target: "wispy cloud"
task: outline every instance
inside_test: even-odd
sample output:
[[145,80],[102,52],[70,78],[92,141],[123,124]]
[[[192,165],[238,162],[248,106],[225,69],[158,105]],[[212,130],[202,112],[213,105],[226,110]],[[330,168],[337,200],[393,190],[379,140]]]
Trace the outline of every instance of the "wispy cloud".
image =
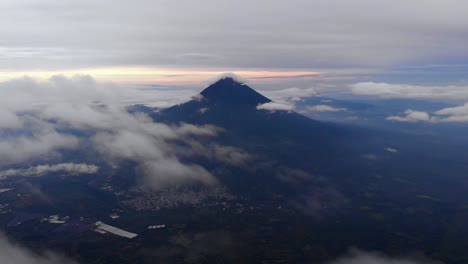
[[406,110],[403,116],[391,116],[386,118],[386,119],[391,121],[406,122],[416,122],[423,121],[428,122],[432,122],[436,121],[426,112],[422,111],[417,111],[409,109],[407,110]]
[[257,106],[256,108],[259,110],[265,110],[274,112],[275,111],[292,111],[295,109],[294,105],[291,105],[274,102],[267,102],[269,103],[262,104]]
[[330,264],[441,264],[443,263],[433,260],[429,259],[424,256],[419,255],[415,256],[403,257],[392,257],[376,252],[369,252],[353,249],[348,255],[340,258],[334,261],[330,262]]
[[23,264],[77,264],[77,262],[53,252],[47,251],[39,254],[29,249],[15,243],[9,240],[2,234],[0,234],[0,263]]
[[81,174],[93,174],[97,172],[99,168],[98,166],[86,164],[64,163],[59,164],[49,165],[47,164],[30,167],[26,169],[11,169],[3,171],[0,171],[0,177],[19,176],[40,176],[45,173],[52,172],[64,172],[72,175]]
[[[126,108],[129,104],[128,91],[133,98],[130,103],[145,103],[145,89],[142,95],[137,91],[107,83],[101,83],[88,76],[76,76],[72,78],[57,76],[45,81],[39,81],[30,78],[26,78],[0,83],[0,113],[10,118],[0,121],[0,155],[2,168],[25,162],[44,163],[66,163],[48,167],[40,166],[22,170],[11,170],[3,173],[10,175],[15,174],[31,175],[35,173],[60,170],[79,170],[83,168],[69,164],[62,160],[61,150],[76,151],[85,146],[91,146],[88,150],[115,167],[123,160],[133,160],[143,173],[143,182],[150,188],[156,190],[169,185],[196,182],[213,185],[217,180],[205,168],[197,164],[183,161],[179,158],[181,154],[173,146],[175,142],[187,142],[215,136],[223,130],[212,126],[196,126],[188,124],[172,125],[157,123],[144,113],[129,113]],[[234,150],[225,146],[218,146],[214,149],[217,157],[242,158]],[[164,97],[158,100],[164,101]]]
[[315,112],[334,112],[347,111],[347,109],[345,108],[340,108],[334,107],[327,105],[317,105],[313,106],[308,106],[306,107],[308,111]]

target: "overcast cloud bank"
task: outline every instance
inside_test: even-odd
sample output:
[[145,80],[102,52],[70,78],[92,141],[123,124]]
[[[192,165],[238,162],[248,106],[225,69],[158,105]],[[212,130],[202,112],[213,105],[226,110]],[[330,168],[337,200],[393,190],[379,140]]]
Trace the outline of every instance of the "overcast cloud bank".
[[[11,26],[0,29],[0,34],[8,40],[0,43],[0,54],[3,59],[0,64],[0,69],[46,69],[135,65],[142,66],[210,68],[301,69],[365,65],[379,66],[392,65],[417,61],[421,64],[437,63],[452,63],[453,58],[465,59],[468,53],[465,30],[468,20],[464,11],[468,9],[468,2],[455,0],[417,0],[413,1],[395,0],[374,1],[368,0],[342,1],[338,0],[318,1],[301,0],[279,1],[259,0],[253,4],[247,0],[227,1],[206,0],[202,3],[184,0],[180,2],[140,0],[130,2],[118,0],[113,2],[85,0],[77,2],[69,0],[63,1],[47,0],[41,1],[25,0],[0,3],[0,9],[5,11],[0,19],[0,23]],[[386,10],[377,14],[377,10]]]

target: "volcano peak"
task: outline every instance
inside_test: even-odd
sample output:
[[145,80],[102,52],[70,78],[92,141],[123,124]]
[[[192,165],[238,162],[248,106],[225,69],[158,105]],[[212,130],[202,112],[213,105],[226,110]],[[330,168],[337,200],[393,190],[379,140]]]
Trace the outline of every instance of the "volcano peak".
[[219,80],[202,91],[201,94],[209,103],[220,104],[224,104],[234,106],[244,106],[255,107],[260,104],[271,102],[271,100],[267,98],[245,84],[238,81],[231,77],[224,77]]

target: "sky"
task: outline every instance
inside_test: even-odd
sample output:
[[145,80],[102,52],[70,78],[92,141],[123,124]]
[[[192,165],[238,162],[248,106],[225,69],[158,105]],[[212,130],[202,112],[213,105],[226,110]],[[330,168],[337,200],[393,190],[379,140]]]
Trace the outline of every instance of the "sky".
[[0,34],[0,81],[25,76],[43,79],[55,75],[89,74],[98,80],[133,84],[198,85],[203,81],[222,72],[234,72],[254,82],[279,87],[287,82],[301,87],[317,82],[345,84],[365,81],[432,85],[465,84],[468,54],[468,18],[465,13],[468,8],[468,2],[456,0],[353,0],[306,0],[274,1],[268,0],[246,1],[204,0],[203,2],[190,0],[139,0],[131,1],[111,0],[93,1],[18,0],[0,2],[2,12]]

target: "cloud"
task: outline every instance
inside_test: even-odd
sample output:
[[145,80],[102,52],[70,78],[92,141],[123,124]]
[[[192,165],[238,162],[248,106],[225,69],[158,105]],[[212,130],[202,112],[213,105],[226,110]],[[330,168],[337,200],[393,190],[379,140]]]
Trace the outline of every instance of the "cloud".
[[[89,76],[76,76],[72,78],[57,76],[45,81],[39,81],[29,78],[23,78],[0,83],[0,112],[11,118],[1,126],[0,120],[0,166],[8,166],[24,162],[47,163],[55,162],[62,157],[60,153],[64,150],[70,151],[81,150],[85,147],[91,147],[85,151],[98,156],[116,168],[120,162],[126,160],[134,161],[141,170],[144,183],[148,183],[151,189],[159,189],[172,184],[180,184],[192,182],[199,182],[205,184],[213,184],[217,181],[207,170],[197,164],[181,161],[181,155],[174,146],[177,142],[194,141],[204,138],[217,136],[222,130],[213,126],[197,126],[188,124],[170,125],[154,122],[151,117],[143,113],[128,113],[128,93],[135,99],[140,98],[144,103],[147,99],[132,89],[107,83],[99,83]],[[235,160],[243,156],[224,146],[215,147],[216,156],[226,156]],[[47,168],[43,167],[22,171],[23,174],[32,173],[36,170],[50,171],[58,169],[72,169],[60,166]],[[131,99],[132,103],[142,102]]]
[[406,114],[403,116],[391,116],[386,118],[386,119],[391,121],[406,122],[421,122],[419,121],[431,122],[435,121],[427,112],[419,111],[409,109],[404,112]]
[[277,90],[261,90],[260,93],[273,100],[273,102],[266,103],[261,105],[257,106],[257,109],[261,110],[261,109],[265,110],[274,111],[294,111],[296,107],[295,108],[296,103],[303,100],[303,98],[306,98],[314,96],[318,94],[315,89],[311,88],[297,88],[289,88]]
[[44,165],[40,165],[28,168],[29,169],[11,169],[3,171],[0,171],[0,177],[17,176],[39,176],[45,173],[52,172],[57,172],[62,171],[73,175],[76,174],[93,174],[97,172],[99,168],[98,166],[80,163],[79,164],[71,163],[60,163],[62,164],[48,165],[49,164]]
[[0,165],[11,164],[23,162],[42,156],[46,159],[58,155],[60,150],[71,149],[77,148],[79,142],[78,138],[72,135],[67,135],[59,133],[56,130],[50,129],[44,130],[30,130],[31,135],[10,136],[0,137]]
[[313,112],[332,112],[347,111],[347,109],[345,108],[336,108],[331,106],[325,105],[316,105],[314,106],[307,106],[307,110]]
[[178,127],[169,127],[165,125],[154,123],[146,117],[140,117],[140,122],[122,123],[126,125],[126,128],[120,128],[110,132],[100,132],[93,138],[94,144],[98,151],[117,163],[122,160],[131,160],[137,163],[143,171],[145,176],[143,180],[145,186],[157,190],[164,188],[170,185],[186,183],[198,182],[206,184],[212,184],[216,183],[215,178],[204,168],[196,164],[187,164],[180,161],[174,146],[176,140],[183,140],[187,137],[192,140],[192,136],[199,137],[216,135],[218,129],[211,126],[200,127],[184,124]]
[[76,264],[78,263],[65,257],[52,252],[44,252],[41,254],[36,253],[31,250],[14,243],[8,240],[2,233],[0,236],[0,263],[19,264]]
[[316,90],[313,88],[299,88],[293,87],[295,88],[289,88],[278,90],[261,90],[260,92],[266,96],[267,97],[275,101],[282,103],[293,103],[301,100],[304,98],[306,98],[314,96],[318,94]]
[[[447,63],[456,58],[464,59],[467,55],[465,27],[468,21],[463,10],[468,9],[468,3],[456,0],[417,0],[409,2],[404,0],[386,1],[356,0],[350,3],[338,0],[320,1],[294,0],[286,2],[278,1],[258,0],[254,6],[248,0],[228,1],[205,0],[202,4],[191,1],[176,2],[140,0],[135,3],[118,0],[112,5],[107,2],[87,0],[58,2],[53,0],[44,0],[39,3],[33,0],[25,0],[12,3],[0,3],[0,10],[8,10],[0,19],[0,23],[12,26],[0,29],[0,34],[8,40],[0,45],[1,68],[8,69],[66,68],[93,67],[116,65],[159,66],[169,68],[178,66],[209,69],[217,68],[294,69],[312,69],[323,66],[335,67],[345,65],[395,65],[417,61],[422,63],[433,62]],[[215,10],[243,10],[239,12],[222,13]],[[386,10],[377,15],[374,10]],[[115,24],[124,25],[120,27],[111,27]]]
[[392,257],[379,253],[371,252],[367,252],[359,250],[351,250],[350,254],[346,256],[340,258],[334,261],[330,262],[330,264],[432,264],[436,264],[436,263],[440,264],[443,262],[437,262],[429,259],[423,256],[409,257],[408,258],[402,257]]
[[287,168],[278,168],[277,170],[276,177],[282,181],[288,187],[293,188],[295,194],[290,201],[293,206],[304,213],[314,217],[321,218],[331,214],[334,214],[345,207],[349,200],[324,177],[312,175],[302,170]]
[[437,99],[446,99],[461,100],[468,99],[468,86],[455,86],[451,85],[447,86],[423,86],[403,84],[375,83],[373,82],[363,82],[350,85],[353,94],[375,96],[386,98],[414,98]]
[[384,150],[388,150],[386,151],[393,153],[398,153],[399,151],[398,150],[393,148],[388,147]]
[[435,112],[436,115],[440,116],[442,122],[468,122],[468,103],[463,104],[465,105],[455,107],[445,108]]
[[410,109],[406,110],[404,116],[393,116],[387,117],[387,120],[403,122],[421,122],[444,123],[449,123],[447,122],[456,123],[464,123],[468,122],[468,103],[461,106],[445,108],[431,113],[420,111],[415,111]]
[[294,111],[294,107],[295,108],[293,105],[289,105],[275,102],[267,102],[269,103],[262,104],[257,106],[256,108],[259,110],[266,110],[274,112],[275,111]]
[[237,82],[240,83],[247,83],[248,81],[249,80],[245,79],[238,75],[234,73],[229,72],[225,72],[227,73],[224,73],[208,79],[206,82],[207,85],[210,85],[215,83],[222,79],[231,78]]
[[218,162],[232,166],[245,166],[248,162],[252,161],[254,157],[250,154],[239,148],[234,147],[230,146],[225,146],[214,143],[208,143],[201,141],[189,140],[184,142],[188,145],[184,147],[180,146],[178,152],[177,150],[179,156],[191,156],[202,157],[210,161]]
[[370,153],[366,154],[365,154],[361,156],[362,158],[373,161],[376,161],[380,159],[380,157],[374,154]]
[[156,159],[143,162],[139,162],[142,169],[146,175],[143,179],[143,187],[155,190],[160,190],[170,186],[178,185],[182,184],[199,183],[210,185],[216,184],[217,182],[213,175],[200,165],[194,164],[183,164],[176,158],[166,158],[162,159]]

